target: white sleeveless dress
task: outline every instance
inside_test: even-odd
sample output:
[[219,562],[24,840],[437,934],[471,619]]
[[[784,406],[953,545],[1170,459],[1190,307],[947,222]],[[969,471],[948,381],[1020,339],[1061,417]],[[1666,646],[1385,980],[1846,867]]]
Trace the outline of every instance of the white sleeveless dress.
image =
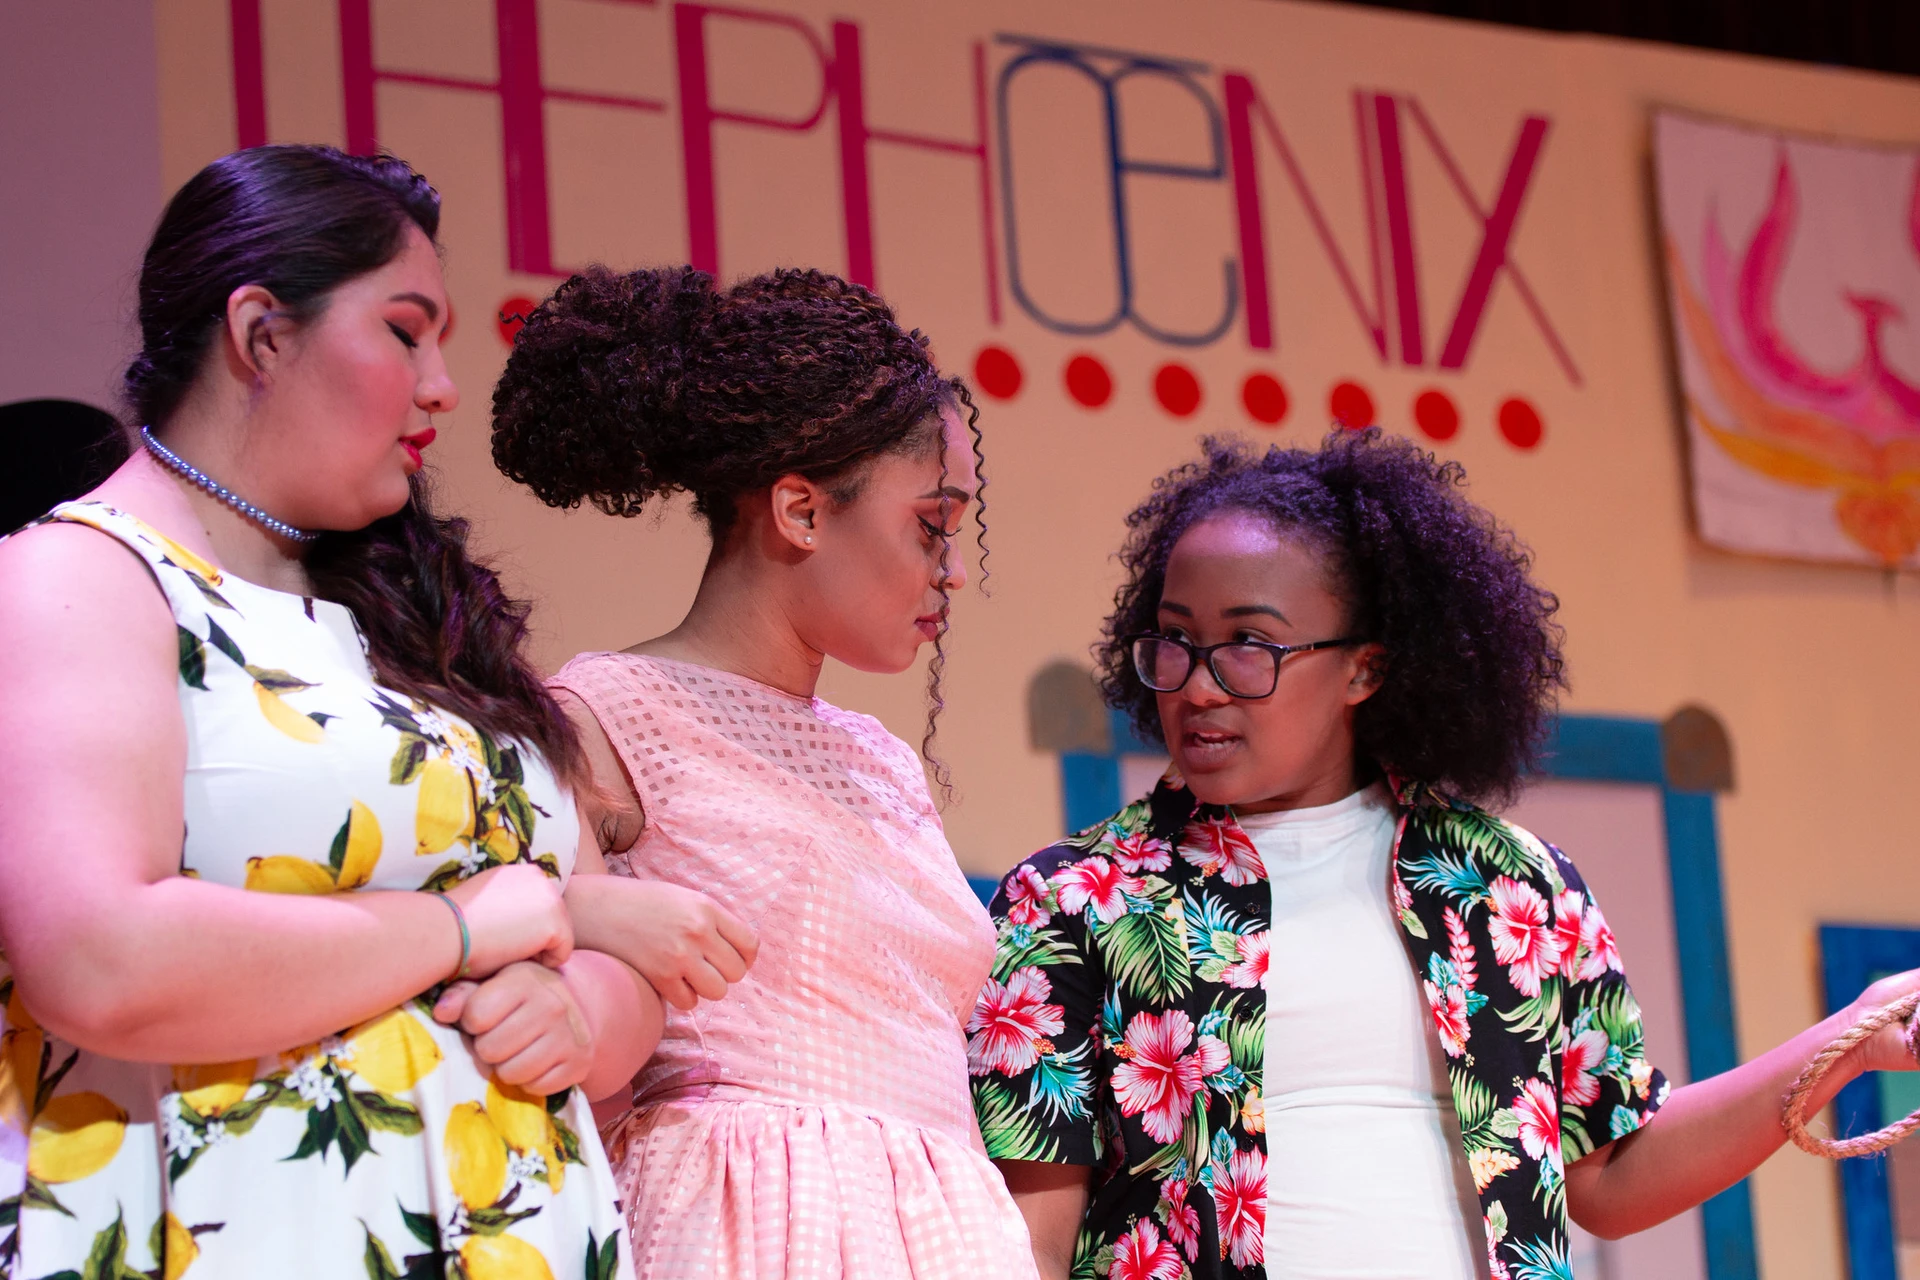
[[[576,1090],[544,1100],[493,1081],[460,1032],[433,1021],[429,994],[325,1038],[257,1061],[187,1066],[125,1062],[79,1050],[41,1029],[0,965],[0,1280],[118,1280],[138,1273],[159,1280],[393,1280],[462,1275],[468,1280],[607,1280],[630,1275],[616,1193],[585,1099]],[[374,683],[353,618],[343,606],[262,588],[227,575],[130,516],[99,503],[69,503],[48,517],[88,525],[118,539],[148,563],[177,620],[181,706],[188,734],[182,874],[258,891],[302,893],[443,888],[494,865],[531,860],[562,881],[570,874],[579,830],[571,799],[535,753]]]

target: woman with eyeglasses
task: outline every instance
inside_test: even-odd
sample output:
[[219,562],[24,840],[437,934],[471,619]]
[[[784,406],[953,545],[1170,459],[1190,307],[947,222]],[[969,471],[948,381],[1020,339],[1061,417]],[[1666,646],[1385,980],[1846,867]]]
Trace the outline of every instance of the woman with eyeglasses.
[[[1784,1142],[1780,1102],[1794,1076],[1837,1031],[1920,985],[1920,972],[1883,979],[1847,1010],[1736,1070],[1672,1090],[1646,1057],[1639,1015],[1606,919],[1570,861],[1532,835],[1476,806],[1516,792],[1565,680],[1555,597],[1530,581],[1528,552],[1461,492],[1464,473],[1405,442],[1373,432],[1341,434],[1314,452],[1207,443],[1203,459],[1171,472],[1129,517],[1123,582],[1099,652],[1105,695],[1173,759],[1151,795],[1016,866],[996,895],[997,963],[970,1023],[969,1059],[983,1135],[1028,1222],[1042,1277],[1519,1280],[1568,1275],[1567,1219],[1614,1238],[1679,1214],[1741,1179]],[[1915,1067],[1907,1029],[1895,1024],[1859,1045],[1812,1099],[1815,1110],[1861,1071]]]

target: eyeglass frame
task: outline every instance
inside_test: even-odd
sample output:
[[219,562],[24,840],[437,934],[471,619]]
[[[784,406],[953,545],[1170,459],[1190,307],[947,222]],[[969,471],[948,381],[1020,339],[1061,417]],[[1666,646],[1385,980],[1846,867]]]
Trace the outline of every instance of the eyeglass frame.
[[[1259,700],[1271,696],[1277,690],[1279,674],[1287,657],[1291,654],[1367,643],[1363,637],[1352,636],[1291,645],[1248,639],[1235,640],[1208,646],[1198,646],[1187,640],[1154,632],[1139,632],[1123,638],[1135,676],[1146,689],[1158,693],[1177,693],[1186,686],[1203,663],[1219,688],[1230,697],[1245,700]],[[1273,682],[1265,692],[1257,695],[1238,693],[1228,687],[1214,661],[1217,650],[1239,646],[1258,648],[1274,653]],[[1135,646],[1142,640],[1153,640],[1177,646],[1187,653],[1189,660],[1188,670],[1180,682],[1171,688],[1159,688],[1149,682],[1141,670]]]

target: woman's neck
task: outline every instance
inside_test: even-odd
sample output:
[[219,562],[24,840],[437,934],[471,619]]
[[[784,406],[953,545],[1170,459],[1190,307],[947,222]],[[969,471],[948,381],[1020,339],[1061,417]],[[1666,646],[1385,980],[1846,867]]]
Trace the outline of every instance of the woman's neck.
[[[239,578],[279,591],[311,595],[311,587],[299,545],[274,535],[164,465],[143,447],[136,447],[132,458],[95,492],[103,500],[123,508]],[[238,443],[241,426],[230,423],[226,429],[183,411],[167,427],[164,443],[188,463],[244,497],[252,497]]]
[[687,616],[672,631],[630,647],[626,652],[688,662],[732,673],[801,697],[814,696],[825,655],[802,640],[783,590],[783,566],[769,563],[744,550],[726,554],[717,551],[710,560]]

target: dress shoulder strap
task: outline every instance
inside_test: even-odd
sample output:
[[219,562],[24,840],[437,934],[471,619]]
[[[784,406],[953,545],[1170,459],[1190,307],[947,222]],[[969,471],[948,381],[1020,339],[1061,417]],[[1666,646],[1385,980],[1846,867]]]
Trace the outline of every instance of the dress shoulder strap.
[[74,501],[57,506],[35,523],[70,523],[88,526],[115,539],[144,561],[167,600],[177,623],[204,637],[213,611],[234,612],[234,607],[221,592],[224,578],[219,568],[132,515],[101,501]]

